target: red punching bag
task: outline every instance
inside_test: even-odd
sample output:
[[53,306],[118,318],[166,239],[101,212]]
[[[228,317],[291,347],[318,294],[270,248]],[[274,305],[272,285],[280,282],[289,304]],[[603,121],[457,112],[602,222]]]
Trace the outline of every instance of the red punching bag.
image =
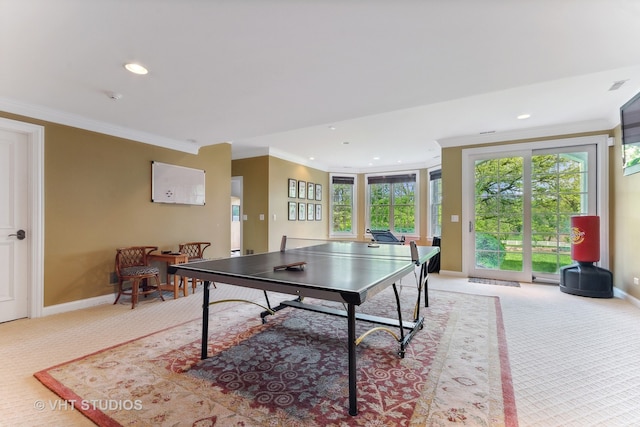
[[595,262],[599,261],[600,253],[599,231],[600,225],[599,216],[571,216],[571,225],[572,233],[571,238],[572,242],[571,247],[571,258],[576,261],[581,262]]

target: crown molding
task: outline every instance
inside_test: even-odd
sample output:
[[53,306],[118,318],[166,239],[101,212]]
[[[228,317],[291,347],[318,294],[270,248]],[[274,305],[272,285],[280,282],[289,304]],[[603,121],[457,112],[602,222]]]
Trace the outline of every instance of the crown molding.
[[440,165],[440,156],[436,159],[432,159],[432,161],[428,163],[421,163],[403,164],[379,166],[364,168],[332,168],[330,172],[335,173],[363,174],[374,173],[391,173],[432,168]]
[[608,120],[596,120],[570,123],[553,126],[531,128],[486,134],[470,135],[445,138],[437,140],[437,143],[443,148],[464,146],[526,139],[565,135],[578,133],[608,131],[614,127]]
[[79,128],[95,132],[148,144],[192,154],[198,154],[199,146],[190,142],[172,139],[145,132],[138,131],[77,115],[30,104],[19,102],[6,98],[0,97],[0,110],[7,112],[50,122]]
[[281,159],[326,172],[328,172],[328,168],[327,165],[297,156],[295,156],[280,150],[268,147],[256,147],[247,149],[233,150],[233,142],[232,144],[232,160],[236,160],[264,156],[269,156]]

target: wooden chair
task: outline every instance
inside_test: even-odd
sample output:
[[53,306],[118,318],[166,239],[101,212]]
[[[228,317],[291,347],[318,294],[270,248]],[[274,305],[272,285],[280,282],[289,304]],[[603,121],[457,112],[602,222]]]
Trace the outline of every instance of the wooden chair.
[[[132,310],[137,303],[139,295],[147,295],[154,292],[158,292],[161,299],[164,301],[162,294],[160,277],[158,268],[149,265],[148,254],[158,249],[158,247],[152,246],[133,246],[116,249],[115,267],[118,278],[118,294],[114,303],[117,303],[121,295],[131,295],[132,299]],[[123,287],[123,283],[128,281],[132,282],[131,290],[126,290]],[[155,286],[150,283],[151,279],[155,279]]]
[[[200,261],[205,259],[204,254],[205,249],[212,245],[210,242],[188,242],[179,244],[179,252],[188,255],[189,262]],[[191,278],[192,286],[192,292],[196,293],[195,292],[199,279]],[[214,288],[216,287],[214,282]]]

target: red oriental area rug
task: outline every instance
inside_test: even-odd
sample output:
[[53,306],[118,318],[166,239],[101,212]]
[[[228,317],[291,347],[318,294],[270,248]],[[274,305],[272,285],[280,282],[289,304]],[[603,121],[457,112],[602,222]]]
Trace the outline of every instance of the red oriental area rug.
[[[518,426],[499,298],[456,293],[430,291],[430,308],[420,308],[426,319],[424,328],[416,334],[403,359],[397,356],[398,345],[390,334],[382,332],[371,333],[358,347],[358,394],[359,414],[354,417],[348,415],[346,319],[301,310],[287,309],[269,317],[267,324],[262,325],[254,305],[212,306],[209,359],[200,361],[200,320],[196,320],[36,373],[38,379],[62,398],[79,402],[134,402],[130,405],[86,405],[78,408],[98,425],[239,426],[417,426],[462,423],[467,425]],[[392,293],[383,292],[361,307],[362,311],[392,317],[395,310]],[[410,318],[417,292],[412,287],[404,287],[400,293]],[[371,328],[371,324],[358,322],[358,335]]]

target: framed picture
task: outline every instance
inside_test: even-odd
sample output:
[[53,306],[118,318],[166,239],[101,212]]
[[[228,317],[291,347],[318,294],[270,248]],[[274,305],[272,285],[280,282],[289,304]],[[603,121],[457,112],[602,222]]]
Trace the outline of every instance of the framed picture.
[[293,179],[288,179],[288,197],[291,198],[295,198],[297,193],[297,180]]
[[298,203],[298,220],[303,221],[306,219],[306,203]]
[[314,200],[314,196],[315,192],[314,188],[314,184],[310,182],[308,182],[307,185],[307,199],[312,200]]
[[297,217],[297,203],[295,202],[288,202],[288,220],[293,221],[295,221]]
[[320,184],[315,184],[315,200],[317,201],[321,201],[322,199],[322,185]]
[[298,198],[303,199],[305,199],[307,194],[306,191],[306,182],[304,181],[298,181]]
[[314,204],[310,203],[308,203],[307,206],[307,220],[309,221],[313,221],[314,219]]
[[317,221],[321,221],[322,219],[322,205],[320,204],[315,204],[315,220]]

